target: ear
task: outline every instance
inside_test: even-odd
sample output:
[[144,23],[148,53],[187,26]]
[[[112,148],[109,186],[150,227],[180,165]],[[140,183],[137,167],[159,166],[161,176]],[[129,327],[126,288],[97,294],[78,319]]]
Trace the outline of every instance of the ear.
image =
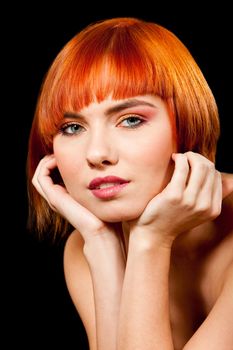
[[233,174],[225,173],[221,173],[222,181],[222,195],[223,199],[233,192]]

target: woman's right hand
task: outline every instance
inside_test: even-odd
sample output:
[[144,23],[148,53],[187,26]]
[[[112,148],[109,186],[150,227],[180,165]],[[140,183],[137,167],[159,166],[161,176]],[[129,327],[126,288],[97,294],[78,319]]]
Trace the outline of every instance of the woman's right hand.
[[52,210],[58,213],[70,223],[75,228],[79,231],[86,244],[91,238],[93,241],[93,236],[98,237],[109,237],[106,239],[111,239],[115,240],[117,236],[114,225],[107,224],[99,219],[87,209],[78,203],[68,192],[64,186],[54,183],[51,177],[51,171],[57,167],[56,160],[54,154],[46,155],[39,163],[32,180],[33,184],[42,197],[45,199]]

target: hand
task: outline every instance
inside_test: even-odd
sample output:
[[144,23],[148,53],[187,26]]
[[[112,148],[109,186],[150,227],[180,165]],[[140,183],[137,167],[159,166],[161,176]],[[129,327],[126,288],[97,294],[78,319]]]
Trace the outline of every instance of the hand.
[[175,163],[175,168],[171,180],[162,192],[155,196],[148,204],[144,211],[139,218],[128,223],[130,232],[135,231],[139,233],[143,231],[150,232],[150,237],[155,236],[165,242],[172,243],[176,236],[201,224],[206,221],[215,219],[221,213],[222,193],[222,188],[221,175],[215,168],[214,164],[200,154],[190,152],[183,154],[173,154],[172,157]]
[[73,199],[64,186],[60,185],[54,183],[51,177],[51,171],[56,168],[57,165],[55,157],[53,154],[44,157],[38,165],[32,180],[34,186],[41,195],[48,203],[52,210],[59,213],[63,217],[70,222],[72,226],[78,230],[83,237],[85,243],[94,236],[102,236],[106,234],[107,239],[115,239],[117,236],[113,225],[111,226],[103,222],[74,199]]

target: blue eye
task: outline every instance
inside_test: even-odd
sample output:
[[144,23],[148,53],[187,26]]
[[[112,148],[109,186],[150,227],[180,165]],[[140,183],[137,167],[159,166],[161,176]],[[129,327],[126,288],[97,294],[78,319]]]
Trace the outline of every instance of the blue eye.
[[129,116],[129,117],[123,120],[120,124],[125,127],[131,128],[135,128],[141,125],[144,121],[144,120],[136,116]]
[[71,135],[78,134],[83,131],[84,128],[80,125],[76,123],[67,123],[69,124],[64,124],[61,128],[60,130],[62,134],[67,135]]

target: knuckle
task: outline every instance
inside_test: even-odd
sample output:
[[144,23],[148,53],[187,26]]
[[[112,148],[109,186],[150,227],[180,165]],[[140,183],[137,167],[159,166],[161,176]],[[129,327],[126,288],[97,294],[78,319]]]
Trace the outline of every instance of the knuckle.
[[170,191],[168,195],[168,200],[172,205],[176,205],[180,203],[182,200],[182,194],[178,192],[172,191]]
[[36,188],[38,188],[39,181],[38,180],[34,175],[31,181],[32,185]]
[[208,161],[207,165],[207,169],[212,172],[215,172],[215,164],[212,162]]
[[220,215],[221,211],[222,208],[221,203],[220,204],[215,206],[213,209],[211,214],[213,219],[214,219]]
[[219,183],[220,184],[222,185],[222,177],[221,173],[217,170],[215,169],[216,176]]
[[187,159],[187,157],[185,153],[181,153],[177,154],[177,157],[181,160],[186,161]]
[[186,210],[193,210],[195,207],[196,203],[195,199],[191,196],[188,196],[183,202],[183,208]]
[[204,156],[198,153],[196,153],[192,151],[189,151],[184,154],[186,154],[188,158],[192,159],[200,168],[200,169],[204,169],[215,170],[215,166],[214,162],[211,161]]
[[214,163],[207,161],[208,162],[204,161],[200,161],[197,165],[199,172],[203,174],[210,173],[214,173],[215,171],[215,167]]
[[198,167],[199,171],[203,173],[207,171],[205,170],[208,170],[207,164],[204,162],[200,162],[198,165]]
[[184,153],[188,156],[194,156],[196,154],[192,151],[188,151]]
[[217,205],[213,206],[210,202],[207,202],[200,204],[197,210],[197,214],[206,218],[207,219],[212,220],[219,216],[219,215],[221,212],[221,205]]
[[201,215],[205,215],[209,216],[211,213],[211,209],[209,203],[202,203],[202,204],[198,206],[197,211],[198,214]]

